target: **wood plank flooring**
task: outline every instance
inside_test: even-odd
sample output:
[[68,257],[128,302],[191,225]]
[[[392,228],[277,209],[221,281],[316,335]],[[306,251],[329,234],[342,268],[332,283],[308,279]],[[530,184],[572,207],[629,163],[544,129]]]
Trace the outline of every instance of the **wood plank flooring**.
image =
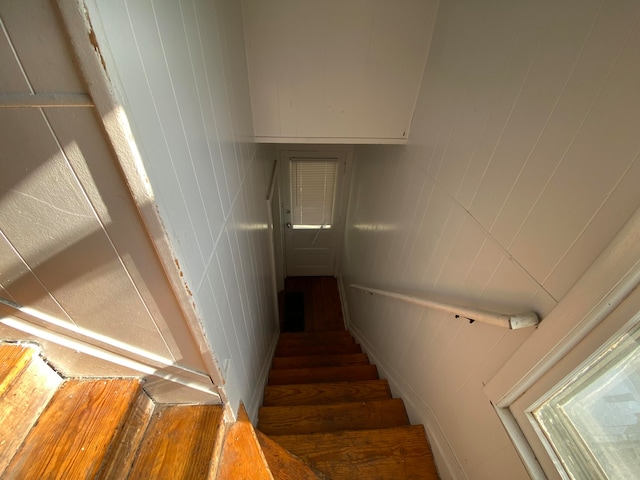
[[130,406],[135,398],[140,392],[140,381],[136,379],[115,379],[98,381],[76,380],[67,380],[58,390],[34,427],[30,431],[23,444],[11,461],[2,478],[13,479],[37,478],[58,479],[67,478],[82,479],[97,478],[106,456],[128,416]]
[[18,449],[62,382],[62,378],[46,364],[35,347],[16,344],[0,343],[0,478]]
[[219,405],[156,405],[142,389],[142,381],[136,378],[64,379],[47,364],[34,347],[0,342],[0,479],[72,479],[76,480],[149,479],[213,479],[220,447],[224,438],[223,407]]

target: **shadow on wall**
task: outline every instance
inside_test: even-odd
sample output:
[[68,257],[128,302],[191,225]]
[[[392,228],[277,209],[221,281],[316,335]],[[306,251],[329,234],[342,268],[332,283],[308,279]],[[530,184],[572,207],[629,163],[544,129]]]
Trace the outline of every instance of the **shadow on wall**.
[[[93,109],[1,109],[0,120],[5,154],[0,157],[0,263],[0,296],[42,314],[41,318],[4,306],[3,322],[16,315],[35,327],[43,328],[54,334],[85,342],[109,353],[126,356],[133,361],[142,361],[171,376],[179,371],[207,372],[202,357],[155,253],[154,246],[125,185]],[[206,374],[194,374],[194,380],[212,383]],[[142,209],[155,209],[155,205],[147,202]]]

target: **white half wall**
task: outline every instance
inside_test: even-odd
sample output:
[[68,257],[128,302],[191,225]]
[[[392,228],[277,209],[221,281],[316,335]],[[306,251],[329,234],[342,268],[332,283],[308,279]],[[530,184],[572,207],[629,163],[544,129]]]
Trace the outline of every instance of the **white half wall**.
[[243,401],[252,416],[256,415],[276,333],[269,251],[266,201],[275,152],[251,143],[253,135],[241,7],[239,2],[211,1],[163,1],[151,2],[99,0],[89,4],[91,16],[105,58],[107,71],[120,94],[152,186],[159,211],[170,237],[184,281],[225,380],[224,390],[233,411]]
[[[342,269],[343,281],[402,291],[431,292],[456,297],[476,306],[501,311],[535,310],[542,318],[542,323],[640,205],[640,136],[636,135],[640,119],[640,47],[639,4],[625,1],[523,2],[440,2],[429,56],[407,146],[364,146],[356,148]],[[477,323],[472,324],[441,313],[345,288],[352,330],[392,384],[395,393],[404,396],[412,420],[426,424],[443,478],[493,479],[497,477],[524,480],[528,475],[482,388],[532,333],[532,329],[509,331]]]

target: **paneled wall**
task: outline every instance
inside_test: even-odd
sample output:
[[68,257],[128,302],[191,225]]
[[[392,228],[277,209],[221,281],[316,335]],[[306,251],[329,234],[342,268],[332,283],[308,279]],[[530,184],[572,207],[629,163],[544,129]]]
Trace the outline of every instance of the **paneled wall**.
[[226,381],[225,391],[234,410],[243,400],[251,415],[257,411],[262,384],[266,376],[276,330],[269,259],[266,198],[275,153],[251,143],[252,123],[240,2],[211,1],[157,1],[153,2],[100,0],[91,6],[93,24],[108,46],[104,51],[108,73],[118,85],[153,189],[158,207],[172,241],[186,287],[190,292]]
[[[461,0],[440,2],[431,48],[407,147],[362,146],[356,152],[342,271],[345,284],[358,282],[383,288],[447,294],[478,306],[507,311],[534,309],[544,319],[566,294],[640,204],[640,135],[640,55],[640,3],[621,1],[527,1],[471,2]],[[483,391],[483,386],[530,334],[532,330],[508,331],[477,323],[471,324],[434,311],[368,295],[346,287],[352,329],[405,400],[413,420],[427,424],[443,478],[494,479],[529,478]]]
[[[128,190],[115,163],[101,123],[88,95],[84,106],[73,105],[64,94],[77,95],[87,94],[80,72],[76,67],[65,30],[53,3],[36,0],[20,2],[2,2],[0,6],[0,91],[3,106],[0,113],[0,296],[29,309],[27,313],[3,306],[0,322],[0,338],[18,340],[33,339],[40,342],[49,356],[59,370],[69,375],[140,375],[141,370],[131,370],[125,360],[134,360],[158,371],[177,364],[184,368],[172,368],[173,376],[210,389],[212,380],[205,374],[206,367],[168,283]],[[56,108],[32,108],[42,95],[59,94],[63,101]],[[95,349],[103,355],[114,354],[126,364],[99,360]],[[86,347],[94,353],[81,354],[76,347]]]

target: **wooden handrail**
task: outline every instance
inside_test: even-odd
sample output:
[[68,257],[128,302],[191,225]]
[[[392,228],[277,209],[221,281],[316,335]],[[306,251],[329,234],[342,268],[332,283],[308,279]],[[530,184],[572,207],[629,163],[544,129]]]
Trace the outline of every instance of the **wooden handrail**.
[[372,295],[380,295],[433,309],[449,312],[454,314],[456,318],[463,318],[473,322],[477,321],[509,329],[518,329],[538,325],[540,320],[535,312],[527,312],[515,314],[504,314],[486,311],[464,306],[454,305],[437,301],[422,297],[418,297],[380,289],[373,288],[358,284],[350,284],[351,288],[361,290]]

